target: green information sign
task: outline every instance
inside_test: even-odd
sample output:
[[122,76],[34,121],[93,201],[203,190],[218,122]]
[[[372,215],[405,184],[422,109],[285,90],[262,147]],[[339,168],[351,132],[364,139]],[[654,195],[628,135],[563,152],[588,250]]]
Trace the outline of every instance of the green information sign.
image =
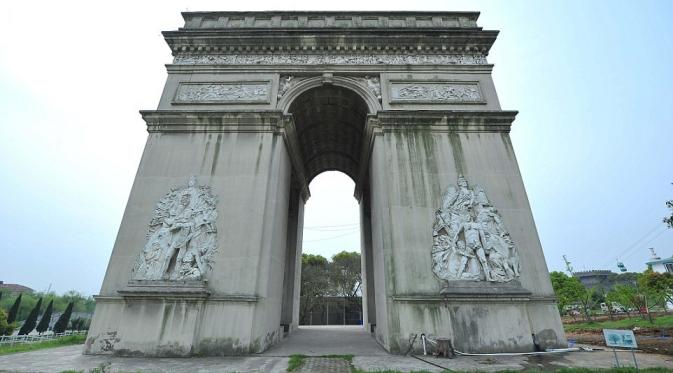
[[637,348],[636,340],[634,334],[632,330],[621,330],[603,329],[603,332],[606,344],[608,347],[631,348],[629,349]]

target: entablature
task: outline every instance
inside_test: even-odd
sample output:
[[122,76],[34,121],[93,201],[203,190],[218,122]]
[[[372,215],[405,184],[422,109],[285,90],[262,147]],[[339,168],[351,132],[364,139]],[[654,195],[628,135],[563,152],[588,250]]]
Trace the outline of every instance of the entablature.
[[202,29],[225,28],[232,29],[251,28],[258,29],[281,28],[287,29],[308,28],[330,28],[343,29],[366,28],[477,28],[477,20],[480,12],[464,12],[456,11],[450,12],[370,11],[275,11],[271,12],[263,11],[209,11],[207,12],[183,12],[182,16],[185,21],[184,29]]
[[[487,64],[485,58],[498,35],[498,31],[484,30],[475,24],[479,13],[471,12],[245,12],[219,12],[193,13],[184,13],[185,27],[172,31],[162,32],[176,59],[175,63],[251,64],[264,63],[280,64],[289,63],[282,58],[290,58],[297,64],[324,63],[333,56],[341,56],[359,61],[364,64],[390,63],[389,58],[376,57],[390,55],[405,57],[400,64]],[[262,60],[254,56],[266,56]],[[444,56],[443,61],[435,56]]]

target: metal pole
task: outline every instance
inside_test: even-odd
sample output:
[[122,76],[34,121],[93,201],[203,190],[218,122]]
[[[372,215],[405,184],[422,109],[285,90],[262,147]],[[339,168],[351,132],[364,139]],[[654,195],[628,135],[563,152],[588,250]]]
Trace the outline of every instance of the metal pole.
[[639,370],[635,354],[633,347],[631,350],[635,366],[636,370]]
[[613,346],[613,351],[617,366],[617,368],[620,368],[620,366],[618,358],[616,351],[616,350]]

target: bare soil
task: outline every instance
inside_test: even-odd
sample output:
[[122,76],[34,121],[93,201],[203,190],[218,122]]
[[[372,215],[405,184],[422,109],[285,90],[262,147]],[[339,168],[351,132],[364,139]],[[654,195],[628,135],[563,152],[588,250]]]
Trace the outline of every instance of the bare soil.
[[[670,330],[664,330],[662,335],[662,330],[656,329],[643,329],[635,332],[638,348],[644,352],[651,353],[655,353],[669,355],[673,355],[673,337]],[[582,331],[584,332],[566,333],[567,339],[574,339],[579,344],[585,344],[599,346],[605,346],[604,337],[602,331]]]

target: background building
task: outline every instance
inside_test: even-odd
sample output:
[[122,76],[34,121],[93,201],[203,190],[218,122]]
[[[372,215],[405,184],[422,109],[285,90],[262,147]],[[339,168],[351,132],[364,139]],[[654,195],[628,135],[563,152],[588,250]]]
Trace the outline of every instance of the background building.
[[28,293],[32,293],[34,290],[26,286],[25,286],[18,284],[8,284],[3,282],[5,281],[0,281],[0,292],[9,294]]
[[647,266],[651,268],[654,272],[663,273],[673,273],[673,256],[668,258],[662,259],[655,253],[654,248],[650,248],[652,256],[651,261],[647,262]]

